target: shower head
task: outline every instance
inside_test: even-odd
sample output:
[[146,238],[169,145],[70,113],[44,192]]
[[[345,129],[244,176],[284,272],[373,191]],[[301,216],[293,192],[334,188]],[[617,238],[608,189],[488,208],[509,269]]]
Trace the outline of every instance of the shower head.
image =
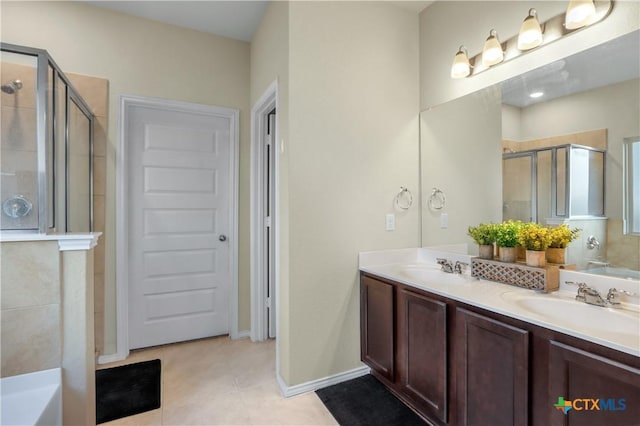
[[13,94],[18,90],[20,90],[23,86],[23,82],[22,84],[21,80],[16,79],[6,84],[2,85],[0,89],[5,93],[9,94]]

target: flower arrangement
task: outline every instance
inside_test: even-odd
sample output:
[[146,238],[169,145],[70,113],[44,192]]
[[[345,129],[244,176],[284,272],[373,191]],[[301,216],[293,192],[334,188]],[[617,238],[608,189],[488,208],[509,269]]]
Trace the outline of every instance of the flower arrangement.
[[518,235],[520,230],[524,224],[520,221],[514,221],[510,220],[494,226],[496,227],[495,234],[495,238],[496,242],[499,247],[516,247],[519,243],[518,239]]
[[570,229],[567,224],[563,224],[550,230],[550,240],[549,248],[566,248],[570,243],[578,238],[580,232],[579,228]]
[[492,245],[495,241],[495,229],[497,225],[493,224],[479,224],[477,227],[468,227],[468,235],[479,245]]
[[527,223],[522,226],[518,234],[518,238],[519,244],[523,246],[526,250],[543,251],[551,244],[551,230],[544,226],[534,223]]

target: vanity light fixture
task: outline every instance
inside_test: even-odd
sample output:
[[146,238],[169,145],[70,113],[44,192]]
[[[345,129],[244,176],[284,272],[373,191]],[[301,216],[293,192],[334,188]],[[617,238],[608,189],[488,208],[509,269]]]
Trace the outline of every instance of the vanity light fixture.
[[596,15],[596,10],[594,2],[591,0],[571,0],[567,8],[565,15],[565,28],[569,30],[577,29],[583,27],[592,23]]
[[539,91],[535,92],[533,92],[529,94],[529,98],[530,97],[535,99],[536,98],[542,97],[544,94],[543,92]]
[[533,49],[541,44],[543,40],[542,33],[542,29],[537,17],[537,9],[531,8],[520,29],[518,37],[517,48],[522,51]]
[[479,74],[498,64],[509,61],[527,53],[531,50],[551,43],[601,21],[609,15],[613,7],[614,0],[570,0],[566,12],[556,15],[541,23],[538,18],[536,9],[531,8],[521,26],[519,32],[501,44],[496,30],[492,29],[480,53],[470,56],[465,48],[461,45],[455,56],[451,69],[451,78],[460,79]]
[[461,45],[458,51],[455,56],[451,69],[451,77],[455,79],[463,78],[469,76],[471,72],[471,66],[465,46]]
[[504,53],[498,37],[497,31],[493,28],[485,42],[482,54],[482,64],[487,67],[489,67],[498,64],[504,60]]

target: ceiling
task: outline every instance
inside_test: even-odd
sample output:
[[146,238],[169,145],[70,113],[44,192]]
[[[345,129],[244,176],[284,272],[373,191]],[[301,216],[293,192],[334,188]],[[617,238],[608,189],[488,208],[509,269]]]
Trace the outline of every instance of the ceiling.
[[[640,31],[635,31],[628,34],[566,58],[536,69],[502,83],[502,97],[503,103],[522,108],[536,103],[602,87],[628,80],[640,78]],[[544,92],[543,96],[534,100],[528,95],[533,92]]]
[[[133,0],[125,1],[104,1],[86,0],[89,4],[99,7],[139,17],[240,40],[250,42],[262,19],[270,0],[255,1],[241,0],[183,1],[168,0],[146,1]],[[387,0],[386,2],[410,11],[418,13],[434,1],[414,0]]]

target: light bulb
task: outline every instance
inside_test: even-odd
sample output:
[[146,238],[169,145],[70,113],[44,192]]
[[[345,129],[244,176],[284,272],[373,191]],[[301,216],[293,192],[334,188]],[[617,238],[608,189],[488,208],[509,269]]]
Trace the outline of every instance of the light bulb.
[[594,4],[592,0],[571,0],[567,8],[565,16],[565,27],[571,30],[580,28],[588,24],[590,24],[596,13]]
[[500,44],[496,30],[492,29],[489,36],[485,42],[482,55],[482,62],[484,66],[489,67],[496,64],[501,63],[504,59],[504,53]]
[[471,66],[467,55],[467,51],[464,46],[460,46],[460,47],[454,58],[451,70],[451,78],[457,79],[466,77],[470,74],[470,70]]
[[529,50],[539,46],[542,42],[542,30],[539,22],[537,18],[537,11],[533,8],[529,10],[529,14],[522,24],[519,34],[517,46],[519,50]]

